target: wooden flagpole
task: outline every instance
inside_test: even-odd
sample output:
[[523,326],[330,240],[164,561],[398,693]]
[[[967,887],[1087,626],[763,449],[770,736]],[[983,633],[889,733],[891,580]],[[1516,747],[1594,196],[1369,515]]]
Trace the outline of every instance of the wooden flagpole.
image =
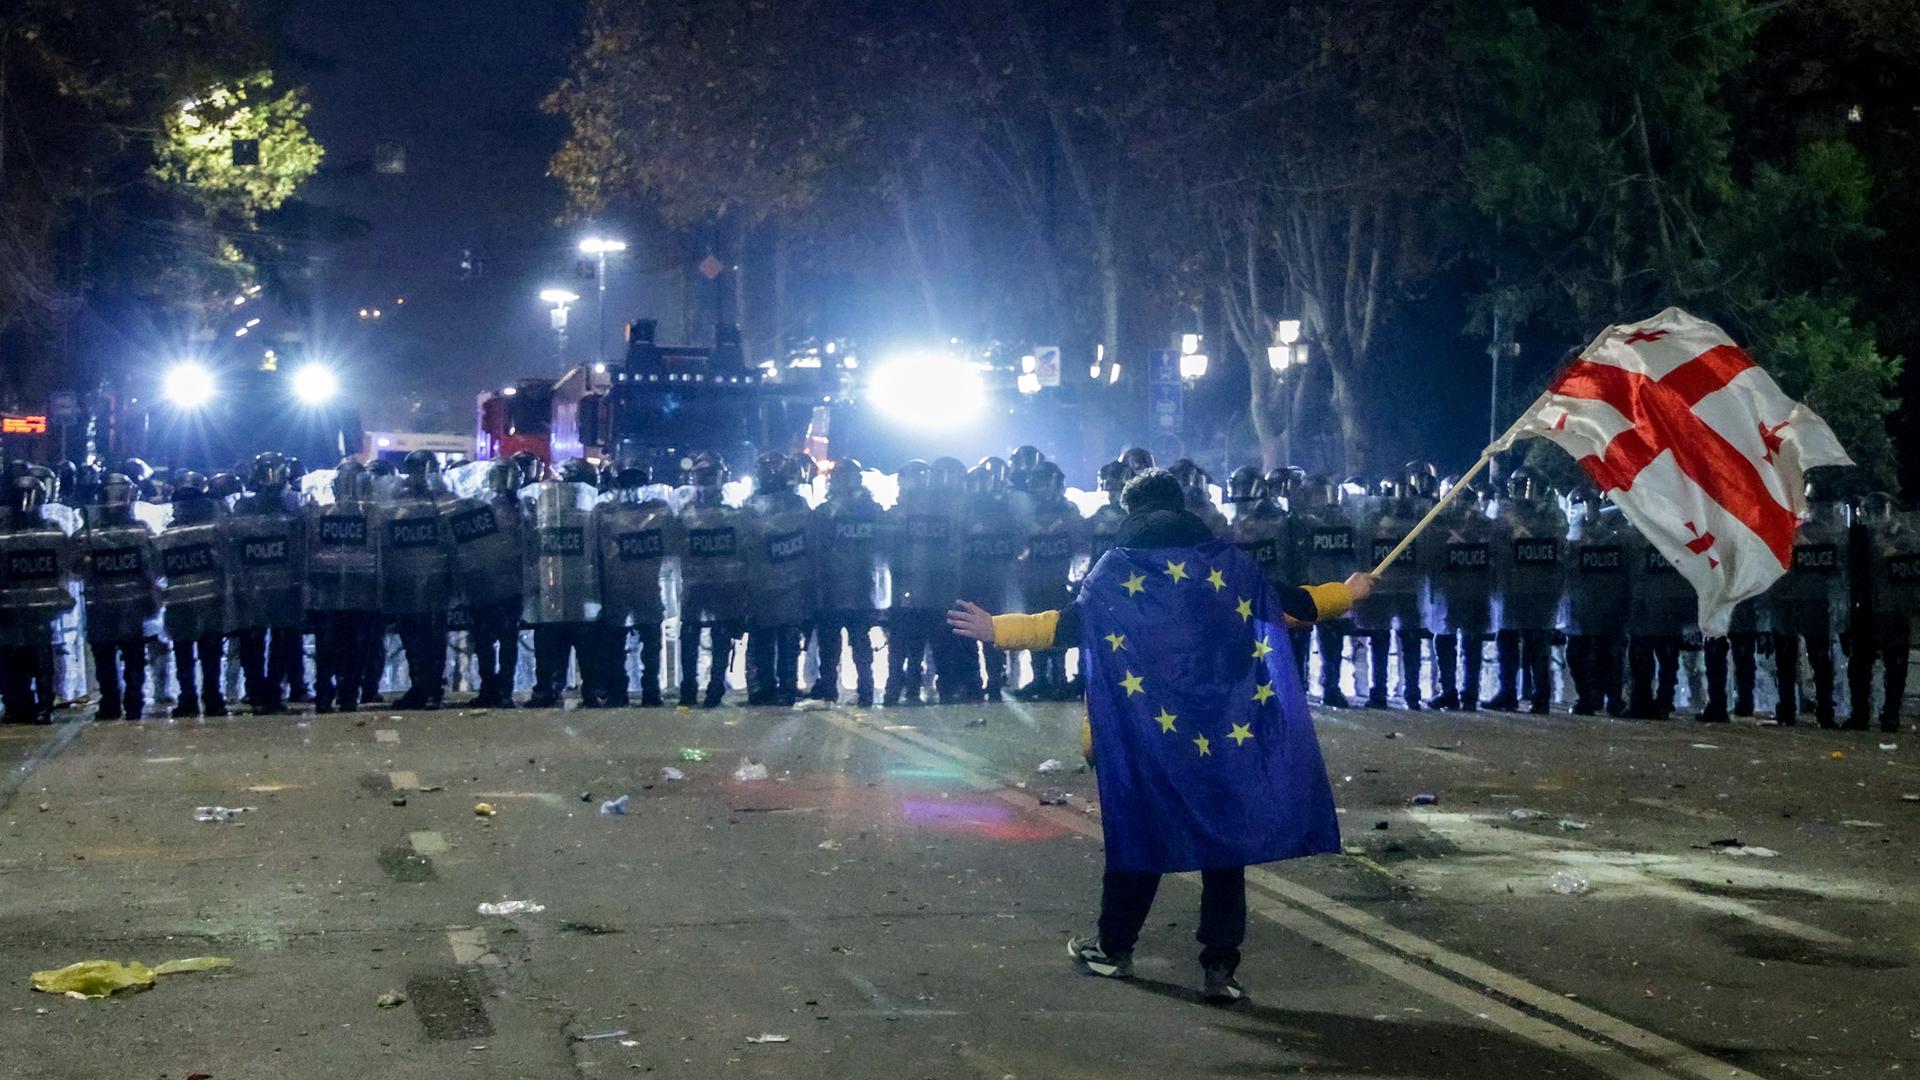
[[1547,399],[1547,394],[1542,394],[1535,402],[1525,409],[1508,430],[1486,447],[1470,470],[1446,492],[1414,527],[1370,572],[1370,576],[1378,577],[1408,549],[1414,541],[1468,485],[1473,479],[1489,465],[1494,455],[1504,449],[1507,442]]

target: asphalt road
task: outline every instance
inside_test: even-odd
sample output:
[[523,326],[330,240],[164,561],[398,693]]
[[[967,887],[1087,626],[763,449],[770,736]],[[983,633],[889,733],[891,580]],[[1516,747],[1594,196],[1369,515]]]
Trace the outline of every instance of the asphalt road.
[[[906,709],[444,712],[0,729],[0,1072],[9,1077],[863,1077],[1803,1077],[1882,1075],[1920,1068],[1914,841],[1920,820],[1920,737],[1763,727],[1343,710],[1318,712],[1348,853],[1252,871],[1253,924],[1243,975],[1253,1000],[1226,1010],[1196,1000],[1196,884],[1166,884],[1128,985],[1079,975],[1063,953],[1067,933],[1091,926],[1101,857],[1092,775],[1076,771],[1078,705]],[[232,957],[230,970],[164,977],[152,991],[85,1002],[30,991],[29,973],[85,959],[160,961],[200,954]],[[481,916],[480,903],[531,899],[539,913]],[[230,823],[195,822],[201,804],[250,807]],[[768,780],[734,779],[747,758],[767,766]],[[603,816],[600,802],[625,794],[629,812]],[[1585,892],[1555,892],[1556,872]]]

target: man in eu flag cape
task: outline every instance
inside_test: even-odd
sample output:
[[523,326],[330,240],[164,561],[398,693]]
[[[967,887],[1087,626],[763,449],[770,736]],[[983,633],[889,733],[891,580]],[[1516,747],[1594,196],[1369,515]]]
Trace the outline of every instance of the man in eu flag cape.
[[1360,573],[1341,583],[1275,590],[1252,558],[1213,536],[1206,524],[1185,509],[1181,486],[1164,471],[1150,469],[1130,481],[1121,497],[1127,516],[1112,548],[1086,578],[1074,605],[1062,611],[996,617],[965,602],[948,616],[954,632],[1010,650],[1079,645],[1105,833],[1106,866],[1098,934],[1070,938],[1068,952],[1094,975],[1131,976],[1131,955],[1163,873],[1198,870],[1203,884],[1199,940],[1208,1001],[1233,1002],[1245,995],[1235,976],[1246,925],[1244,866],[1341,850],[1332,796],[1285,628],[1342,614],[1371,591],[1372,579]]

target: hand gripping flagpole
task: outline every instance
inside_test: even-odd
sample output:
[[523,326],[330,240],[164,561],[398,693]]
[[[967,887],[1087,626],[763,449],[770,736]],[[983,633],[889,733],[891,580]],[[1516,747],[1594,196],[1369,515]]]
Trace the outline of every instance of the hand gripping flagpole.
[[1508,448],[1517,433],[1547,399],[1545,394],[1524,410],[1509,429],[1485,448],[1474,465],[1434,504],[1426,514],[1370,572],[1370,576],[1378,577],[1407,550],[1418,536],[1429,527],[1460,493],[1467,489],[1470,482],[1489,465],[1494,455]]

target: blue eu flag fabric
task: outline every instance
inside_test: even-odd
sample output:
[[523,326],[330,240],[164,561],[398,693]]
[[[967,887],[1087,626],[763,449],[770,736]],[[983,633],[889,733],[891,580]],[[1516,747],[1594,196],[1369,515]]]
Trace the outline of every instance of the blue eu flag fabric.
[[1132,871],[1169,872],[1241,866],[1340,850],[1332,795],[1276,593],[1252,559],[1222,540],[1195,547],[1109,550],[1085,580],[1080,595],[1083,667],[1109,866]]

